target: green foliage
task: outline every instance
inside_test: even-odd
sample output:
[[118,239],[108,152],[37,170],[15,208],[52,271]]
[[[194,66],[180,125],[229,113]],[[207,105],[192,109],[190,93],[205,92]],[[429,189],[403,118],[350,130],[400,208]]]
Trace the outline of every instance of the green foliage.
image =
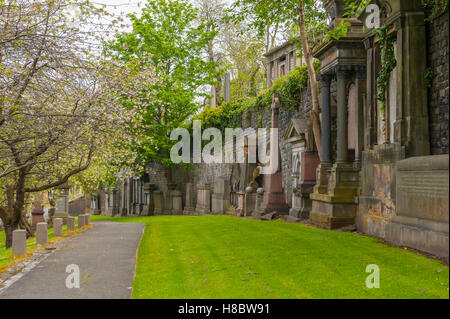
[[136,117],[131,119],[128,126],[135,138],[129,145],[130,149],[137,154],[136,159],[136,165],[143,166],[149,162],[158,162],[168,165],[173,165],[168,152],[174,143],[170,138],[170,133],[174,129],[180,127],[186,119],[196,113],[198,107],[195,99],[208,96],[197,89],[204,85],[215,85],[220,71],[218,63],[212,62],[205,62],[202,56],[203,50],[214,37],[216,33],[209,23],[198,23],[198,10],[191,5],[188,0],[149,0],[140,17],[134,14],[130,16],[134,26],[131,32],[116,35],[115,41],[109,43],[109,52],[116,58],[124,62],[136,59],[136,72],[139,73],[141,68],[152,66],[157,80],[149,83],[142,83],[134,94],[124,96],[122,102],[125,108],[130,108],[136,111]]
[[[260,111],[264,109],[268,109],[272,103],[273,96],[276,92],[280,100],[282,110],[288,111],[297,110],[300,104],[302,91],[308,87],[308,74],[306,66],[297,67],[287,75],[279,78],[273,83],[272,87],[260,93],[258,96],[239,99],[235,101],[225,102],[215,108],[208,108],[194,118],[196,120],[201,120],[203,128],[215,127],[224,132],[226,128],[231,128],[240,127],[243,116],[248,120],[251,111]],[[318,72],[320,68],[320,61],[315,61],[315,70]],[[258,118],[258,126],[262,126],[262,119]]]
[[380,111],[384,119],[385,116],[386,94],[386,90],[388,86],[391,73],[395,68],[397,66],[397,62],[395,56],[394,44],[395,40],[395,35],[388,32],[392,29],[392,25],[387,25],[383,27],[376,29],[375,33],[379,39],[380,46],[381,50],[381,69],[378,76],[377,80],[378,86],[378,93],[377,98],[380,104]]
[[432,83],[437,74],[436,73],[431,67],[428,67],[425,71],[424,75],[424,79],[427,87],[430,88],[432,87]]
[[[102,216],[91,216],[95,220],[107,220],[116,222],[145,223],[147,227],[143,235],[137,255],[136,275],[133,284],[133,298],[172,298],[187,299],[220,298],[229,299],[249,298],[254,299],[359,298],[363,299],[412,298],[448,299],[449,269],[438,260],[434,260],[408,250],[385,245],[375,238],[350,232],[336,232],[319,229],[296,223],[288,223],[280,221],[267,222],[223,216],[165,216],[106,218]],[[381,289],[367,289],[365,283],[368,275],[365,271],[368,264],[377,264],[381,270]],[[242,240],[243,233],[246,240]]]
[[426,21],[430,21],[431,22],[437,17],[448,10],[448,0],[422,0],[422,2],[425,7],[430,9],[430,14],[427,18]]

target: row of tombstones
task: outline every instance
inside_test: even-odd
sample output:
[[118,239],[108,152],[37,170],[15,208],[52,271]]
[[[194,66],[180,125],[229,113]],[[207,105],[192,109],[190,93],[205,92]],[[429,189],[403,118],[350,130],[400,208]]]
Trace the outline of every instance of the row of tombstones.
[[[26,235],[26,230],[14,230],[12,238],[12,255],[18,257],[26,255],[27,251]],[[45,222],[41,222],[36,225],[36,244],[40,245],[44,245],[48,243],[48,224]],[[55,237],[62,237],[64,234],[63,225],[64,221],[63,218],[53,218],[53,233]],[[87,214],[78,216],[78,229],[79,229],[90,224],[90,216]],[[76,227],[75,217],[68,216],[67,219],[67,231],[75,231]]]

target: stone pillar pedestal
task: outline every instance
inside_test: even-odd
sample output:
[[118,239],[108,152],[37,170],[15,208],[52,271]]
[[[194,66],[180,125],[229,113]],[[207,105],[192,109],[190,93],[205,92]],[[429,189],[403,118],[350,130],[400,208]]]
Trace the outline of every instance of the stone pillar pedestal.
[[193,184],[191,183],[187,183],[186,186],[186,196],[185,207],[183,213],[183,215],[195,215],[194,199]]
[[212,196],[212,214],[225,214],[228,210],[230,206],[230,185],[228,181],[224,179],[220,178],[215,180],[214,185],[214,192]]
[[183,214],[183,206],[182,195],[181,191],[177,190],[173,190],[171,191],[172,205],[172,214],[176,215],[180,215]]
[[356,197],[357,197],[359,181],[359,171],[350,163],[338,163],[333,166],[330,177],[328,193],[324,194],[314,192],[310,196],[313,201],[310,216],[310,221],[314,224],[329,229],[335,229],[355,224],[355,220],[357,209]]
[[283,172],[279,171],[274,174],[265,176],[265,180],[266,190],[261,208],[264,214],[275,212],[281,215],[289,213],[290,208],[286,202],[285,194],[282,187],[282,173]]
[[197,187],[198,190],[197,195],[197,202],[196,213],[200,215],[210,214],[211,212],[211,194],[210,185],[208,184],[199,184]]

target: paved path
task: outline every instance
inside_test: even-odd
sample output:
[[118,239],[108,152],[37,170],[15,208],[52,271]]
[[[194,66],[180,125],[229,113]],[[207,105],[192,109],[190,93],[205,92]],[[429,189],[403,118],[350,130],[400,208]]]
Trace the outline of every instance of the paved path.
[[[24,298],[29,299],[36,298],[49,299],[96,298],[103,299],[107,298],[126,299],[131,297],[131,288],[135,270],[137,248],[144,230],[145,225],[141,224],[102,222],[94,222],[94,226],[65,240],[64,244],[34,268],[0,294],[0,299],[9,298]],[[79,265],[80,272],[80,289],[68,289],[65,284],[67,276],[66,267],[71,264]]]

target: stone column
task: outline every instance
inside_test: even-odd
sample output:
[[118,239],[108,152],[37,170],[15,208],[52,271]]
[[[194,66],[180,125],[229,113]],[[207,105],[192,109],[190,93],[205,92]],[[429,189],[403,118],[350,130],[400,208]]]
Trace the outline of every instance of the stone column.
[[349,73],[346,68],[340,67],[336,68],[337,82],[337,163],[348,163],[348,127],[347,123],[348,119],[347,100],[347,86],[349,77]]
[[356,74],[356,83],[357,99],[356,103],[357,107],[357,138],[356,143],[357,141],[355,152],[355,161],[359,166],[361,161],[364,142],[364,108],[365,86],[366,76],[365,67],[361,67]]
[[[264,195],[264,200],[261,208],[264,213],[269,213],[276,212],[280,214],[288,214],[290,208],[287,204],[282,184],[282,173],[280,167],[280,161],[278,161],[278,167],[276,173],[269,175],[265,175],[265,187],[266,191]],[[278,96],[274,95],[272,106],[272,128],[277,129],[279,128],[279,114],[280,102]],[[279,156],[279,150],[278,148],[276,156]]]
[[322,102],[321,109],[321,117],[322,121],[321,125],[322,135],[321,139],[322,145],[322,156],[321,163],[331,163],[331,121],[330,98],[330,92],[331,76],[327,75],[320,75],[321,91],[321,98]]
[[258,188],[257,191],[255,206],[255,210],[253,211],[252,216],[255,218],[261,218],[263,212],[261,211],[260,207],[262,203],[264,194],[264,188]]
[[246,188],[245,200],[244,209],[244,216],[247,217],[251,216],[254,211],[255,211],[256,205],[255,206],[256,202],[257,194],[256,195],[255,189],[249,186],[249,187]]

